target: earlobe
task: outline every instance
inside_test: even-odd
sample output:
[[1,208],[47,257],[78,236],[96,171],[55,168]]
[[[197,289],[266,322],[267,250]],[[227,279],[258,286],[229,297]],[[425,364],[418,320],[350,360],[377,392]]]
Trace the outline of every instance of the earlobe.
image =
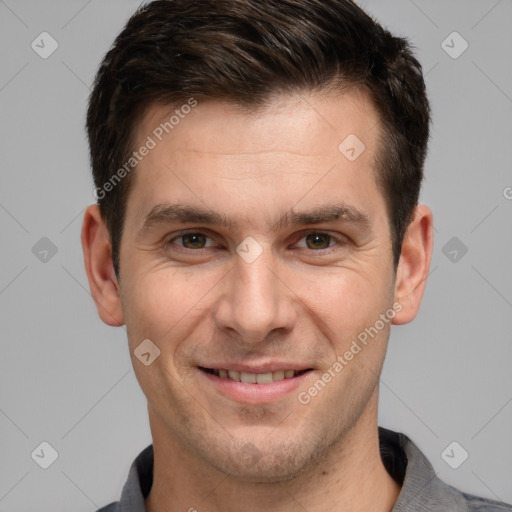
[[397,270],[394,301],[401,304],[402,308],[392,321],[393,324],[404,324],[413,320],[419,309],[425,288],[430,266],[433,244],[433,219],[431,210],[426,205],[418,205],[415,209],[412,221],[408,228],[403,241],[400,259]]
[[81,239],[84,258],[84,263],[92,296],[95,301],[98,313],[103,322],[111,326],[120,326],[124,324],[124,320],[119,293],[119,288],[112,261],[112,250],[108,232],[97,205],[90,205],[85,211],[82,228]]

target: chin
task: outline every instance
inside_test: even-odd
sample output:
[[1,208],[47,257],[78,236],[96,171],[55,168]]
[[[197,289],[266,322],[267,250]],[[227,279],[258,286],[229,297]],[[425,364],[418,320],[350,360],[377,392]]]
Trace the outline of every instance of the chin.
[[233,447],[226,453],[212,453],[217,450],[209,452],[210,459],[209,463],[219,471],[239,481],[255,483],[277,483],[290,481],[299,476],[320,460],[324,451],[319,447],[309,447],[304,443],[271,443],[267,441],[257,445],[249,441],[241,444],[237,448]]

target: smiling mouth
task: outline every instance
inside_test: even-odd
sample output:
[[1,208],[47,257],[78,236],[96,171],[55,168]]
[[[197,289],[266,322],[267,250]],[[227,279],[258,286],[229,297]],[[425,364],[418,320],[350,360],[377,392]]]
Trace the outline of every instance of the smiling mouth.
[[313,369],[297,370],[281,370],[264,373],[251,373],[243,371],[220,369],[214,369],[199,367],[202,371],[223,379],[250,384],[269,384],[296,377],[312,370]]

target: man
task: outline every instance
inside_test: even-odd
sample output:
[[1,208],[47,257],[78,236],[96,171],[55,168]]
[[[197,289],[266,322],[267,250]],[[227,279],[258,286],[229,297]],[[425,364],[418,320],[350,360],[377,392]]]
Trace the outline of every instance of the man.
[[391,326],[410,322],[418,311],[429,270],[432,247],[432,213],[418,202],[429,131],[429,107],[420,67],[403,39],[392,36],[349,0],[162,0],[143,5],[132,17],[101,64],[90,100],[87,123],[97,203],[86,210],[82,232],[85,266],[100,318],[110,326],[126,325],[135,374],[147,399],[153,443],[134,461],[120,501],[101,510],[131,512],[258,510],[405,511],[512,510],[512,506],[459,492],[437,478],[429,462],[407,436],[377,427],[378,386]]

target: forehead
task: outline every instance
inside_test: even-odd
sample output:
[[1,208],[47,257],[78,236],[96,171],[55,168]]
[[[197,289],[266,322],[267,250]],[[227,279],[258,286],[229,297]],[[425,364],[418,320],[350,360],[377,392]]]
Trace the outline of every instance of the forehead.
[[351,133],[368,143],[369,148],[378,128],[378,115],[370,96],[364,89],[354,87],[343,93],[308,92],[289,94],[274,94],[260,107],[247,107],[228,101],[189,98],[170,106],[154,103],[146,108],[134,129],[135,146],[142,144],[148,135],[152,136],[158,145],[163,141],[176,150],[185,147],[190,151],[214,154],[221,153],[246,154],[259,152],[286,151],[306,154],[312,156],[338,149],[338,143]]
[[[187,197],[187,203],[215,202],[227,210],[237,210],[242,214],[249,201],[260,202],[262,210],[281,206],[280,215],[304,194],[314,208],[314,202],[338,188],[344,191],[346,198],[352,201],[358,190],[364,195],[375,191],[374,164],[380,126],[376,111],[370,98],[364,91],[354,89],[341,95],[310,93],[274,96],[261,109],[246,110],[230,102],[194,100],[171,106],[153,104],[145,112],[134,131],[135,148],[141,147],[151,138],[153,147],[138,164],[134,173],[128,205],[136,201],[139,216],[146,215],[155,205]],[[337,198],[325,198],[326,202],[335,203]]]

